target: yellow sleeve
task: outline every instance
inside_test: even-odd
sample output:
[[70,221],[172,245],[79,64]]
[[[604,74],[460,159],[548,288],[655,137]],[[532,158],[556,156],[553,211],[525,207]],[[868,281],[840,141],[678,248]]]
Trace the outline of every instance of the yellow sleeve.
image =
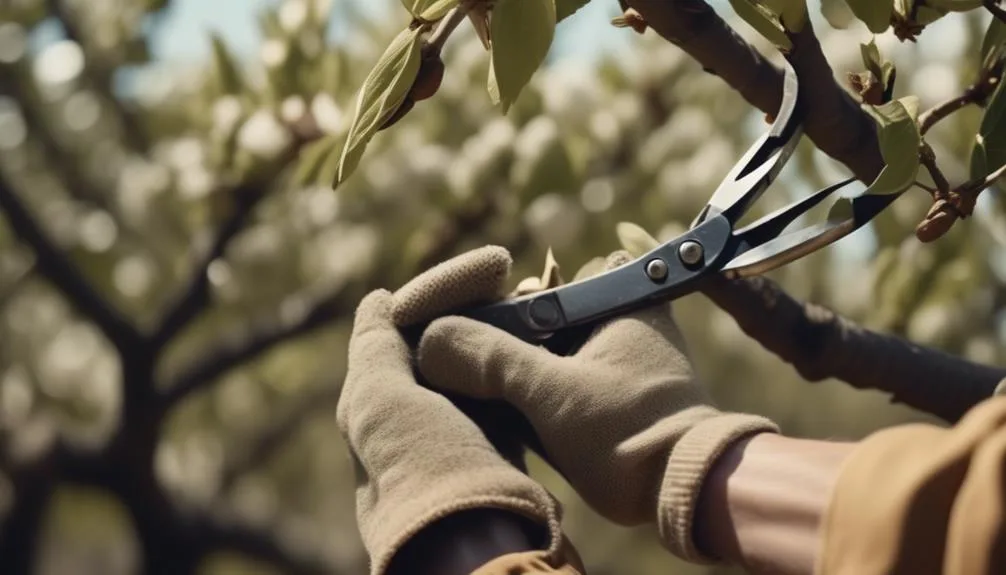
[[1006,573],[1006,530],[1004,526],[1004,490],[1006,486],[1006,397],[995,397],[975,407],[950,430],[921,424],[895,427],[871,435],[857,447],[841,469],[822,527],[822,540],[816,575],[973,575]]
[[559,560],[552,562],[548,561],[546,552],[538,551],[508,554],[495,559],[475,570],[471,575],[538,575],[542,574],[565,575],[588,575],[578,554],[568,539],[564,539],[559,554]]

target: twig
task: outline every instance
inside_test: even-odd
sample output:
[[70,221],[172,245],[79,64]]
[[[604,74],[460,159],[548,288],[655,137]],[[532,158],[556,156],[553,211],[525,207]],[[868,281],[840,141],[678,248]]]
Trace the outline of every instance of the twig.
[[920,162],[927,170],[934,181],[936,188],[936,192],[933,199],[945,199],[948,195],[950,191],[950,184],[936,163],[935,154],[932,148],[927,142],[923,141],[920,146],[920,150],[919,154]]
[[192,275],[187,285],[173,303],[169,305],[152,337],[152,342],[156,349],[163,347],[191,322],[209,304],[210,286],[208,271],[213,262],[222,256],[231,242],[244,228],[254,208],[266,194],[267,190],[266,186],[241,186],[234,190],[229,190],[221,193],[231,194],[235,201],[232,213],[217,232],[208,251],[193,267]]
[[64,252],[48,237],[19,198],[4,174],[0,171],[0,205],[16,235],[33,249],[36,260],[36,267],[39,273],[53,284],[81,314],[92,320],[120,352],[128,350],[143,338],[134,326],[113,307],[109,301],[100,295]]
[[262,168],[234,187],[221,189],[213,192],[232,199],[231,213],[216,232],[209,249],[193,266],[189,282],[172,303],[168,305],[151,339],[155,350],[159,350],[178,334],[201,312],[210,304],[210,294],[209,269],[213,262],[224,255],[233,240],[243,231],[255,209],[275,186],[284,166],[294,159],[307,141],[298,137],[280,155],[261,167]]
[[427,43],[428,46],[436,47],[437,50],[442,50],[447,40],[457,27],[467,16],[471,3],[466,0],[449,11],[447,15],[441,20],[438,26],[431,35]]
[[998,0],[984,0],[983,3],[984,7],[997,19],[1003,22],[1006,22],[1006,11],[998,5]]
[[326,383],[301,395],[286,412],[274,418],[272,422],[253,439],[246,442],[249,446],[225,466],[221,474],[220,485],[221,492],[228,492],[236,481],[245,474],[259,467],[276,453],[301,426],[306,419],[322,410],[329,409],[337,402],[341,388]]
[[968,87],[959,95],[935,106],[920,114],[918,120],[921,135],[925,135],[933,126],[955,112],[969,105],[983,102],[994,90],[999,79],[997,71],[987,71],[982,73],[978,81]]

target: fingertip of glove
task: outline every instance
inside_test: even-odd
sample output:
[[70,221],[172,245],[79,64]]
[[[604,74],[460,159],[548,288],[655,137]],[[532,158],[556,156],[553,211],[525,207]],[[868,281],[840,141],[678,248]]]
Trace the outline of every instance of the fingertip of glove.
[[611,270],[626,264],[630,262],[634,259],[628,251],[622,250],[612,252],[606,259],[605,266],[606,270]]
[[482,301],[493,301],[501,296],[512,265],[512,258],[508,250],[500,246],[491,245],[473,250],[441,263],[421,274],[393,295],[392,316],[397,326],[406,327],[420,323],[455,309]]
[[354,320],[357,328],[375,320],[390,319],[392,315],[392,294],[387,290],[383,289],[379,289],[371,292],[362,298],[356,309]]

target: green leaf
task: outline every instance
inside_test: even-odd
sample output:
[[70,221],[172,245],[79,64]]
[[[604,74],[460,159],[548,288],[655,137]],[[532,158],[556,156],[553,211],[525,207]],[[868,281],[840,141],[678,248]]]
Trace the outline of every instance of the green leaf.
[[882,57],[876,44],[873,38],[869,43],[861,45],[861,53],[864,65],[882,84],[884,93],[884,101],[889,100],[893,91],[895,74],[896,70],[894,64]]
[[358,95],[355,113],[340,160],[338,173],[333,186],[338,186],[355,170],[371,138],[403,103],[418,75],[421,60],[422,26],[412,30],[403,30],[391,43],[365,81]]
[[970,172],[972,179],[983,178],[991,172],[1006,163],[1006,97],[1002,82],[988,101],[976,135],[970,163]]
[[989,26],[983,39],[981,51],[981,62],[983,69],[990,69],[1003,57],[1004,49],[1006,49],[1006,24],[997,18],[993,18]]
[[581,8],[587,4],[590,0],[555,0],[556,17],[556,21],[559,22],[572,15]]
[[893,4],[888,0],[847,0],[848,5],[857,18],[864,22],[869,30],[875,34],[883,33],[889,26],[893,12]]
[[917,122],[918,106],[918,99],[912,95],[878,106],[864,106],[878,124],[878,136],[880,148],[886,165],[877,178],[863,194],[885,194],[898,193],[906,189],[914,183],[919,169],[919,149],[921,138]]
[[750,0],[730,0],[731,5],[736,13],[740,17],[759,33],[782,50],[790,50],[792,44],[782,24],[774,13],[767,8]]
[[846,29],[855,19],[855,17],[845,0],[822,0],[820,10],[822,15],[833,28],[840,29]]
[[[322,181],[318,174],[325,168],[325,161],[337,152],[341,152],[341,146],[343,139],[341,135],[335,136],[329,135],[307,145],[300,152],[296,170],[292,178],[292,185],[297,186],[305,186]],[[335,178],[334,169],[329,168],[332,173],[332,179],[324,180],[327,184]],[[335,155],[334,162],[337,170],[339,156]]]
[[805,0],[761,0],[758,2],[776,15],[786,30],[793,33],[797,33],[801,31],[806,20],[807,12]]
[[428,22],[433,22],[441,19],[452,9],[458,5],[460,0],[402,0],[404,7],[415,17]]
[[221,36],[216,32],[210,33],[216,78],[221,93],[228,94],[241,94],[244,90],[244,81],[233,56]]
[[634,257],[639,257],[651,251],[660,245],[659,241],[652,236],[644,229],[635,223],[627,222],[619,222],[616,227],[616,233],[619,239],[620,245]]
[[553,0],[499,0],[492,11],[490,20],[492,53],[492,63],[489,82],[490,96],[495,92],[505,115],[544,60],[552,44],[556,23],[556,7]]

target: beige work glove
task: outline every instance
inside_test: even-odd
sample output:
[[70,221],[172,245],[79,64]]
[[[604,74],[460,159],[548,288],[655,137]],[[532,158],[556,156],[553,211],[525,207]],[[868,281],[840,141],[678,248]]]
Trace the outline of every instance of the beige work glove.
[[[673,319],[669,304],[660,304],[601,325],[575,354],[564,357],[518,339],[490,325],[461,317],[445,317],[432,322],[423,334],[418,351],[419,370],[434,387],[488,399],[506,399],[529,419],[550,460],[589,504],[608,519],[629,526],[656,520],[663,544],[674,554],[692,562],[711,562],[696,549],[692,536],[695,505],[705,476],[714,461],[731,443],[757,432],[778,432],[777,425],[761,416],[720,412],[693,374],[682,337]],[[609,269],[630,261],[624,251],[609,258]]]
[[371,293],[358,306],[349,348],[348,371],[337,410],[337,424],[350,449],[357,478],[357,521],[371,561],[371,575],[384,575],[394,556],[411,537],[440,519],[462,510],[491,508],[514,512],[541,527],[540,547],[553,557],[561,544],[558,505],[549,492],[500,456],[479,428],[440,393],[421,387],[414,376],[411,351],[393,319],[394,297],[384,290]]

